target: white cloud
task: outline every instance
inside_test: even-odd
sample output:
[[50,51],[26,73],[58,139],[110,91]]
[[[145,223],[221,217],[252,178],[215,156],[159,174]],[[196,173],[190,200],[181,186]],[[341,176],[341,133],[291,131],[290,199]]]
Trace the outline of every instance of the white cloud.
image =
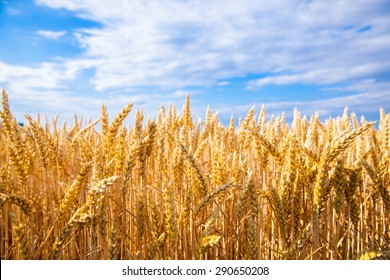
[[[357,0],[351,6],[350,1],[296,1],[286,0],[264,1],[181,1],[67,0],[34,0],[38,4],[55,9],[67,9],[77,16],[99,23],[98,27],[61,31],[41,30],[36,34],[54,40],[66,35],[74,36],[82,51],[77,57],[58,60],[54,63],[45,63],[32,67],[10,65],[0,61],[0,85],[8,90],[17,103],[21,114],[23,106],[33,105],[36,112],[38,103],[42,111],[77,112],[82,115],[96,117],[103,99],[115,115],[129,100],[135,101],[137,106],[155,112],[159,105],[167,100],[173,101],[181,107],[185,91],[189,86],[204,86],[215,85],[221,87],[234,83],[231,78],[243,78],[247,75],[260,75],[266,77],[248,82],[248,89],[273,84],[316,84],[334,91],[355,91],[359,94],[312,101],[278,102],[265,104],[271,110],[290,110],[296,106],[309,112],[322,108],[322,112],[335,112],[344,106],[349,105],[368,110],[377,110],[381,103],[390,104],[388,87],[376,81],[376,76],[388,73],[390,68],[390,29],[390,19],[384,7],[388,4],[386,0]],[[97,92],[91,90],[87,93],[71,89],[71,81],[83,79],[82,83],[91,84]],[[239,107],[225,104],[217,110],[223,113],[246,111],[253,105]],[[195,102],[193,112],[203,115],[205,109]],[[85,70],[90,70],[88,80],[83,76]],[[334,83],[341,83],[347,86],[334,88]],[[151,90],[144,90],[145,85]]]
[[[71,71],[67,71],[61,64],[49,63],[43,63],[35,67],[10,65],[0,61],[0,88],[6,90],[10,97],[11,103],[16,110],[11,110],[19,119],[23,119],[24,112],[30,114],[40,112],[52,113],[52,118],[57,111],[67,112],[73,112],[84,105],[90,104],[91,100],[90,101],[85,97],[72,95],[65,83],[75,78],[75,73]],[[68,113],[70,118],[72,113]]]
[[[266,84],[311,83],[316,79],[324,84],[349,81],[356,78],[370,78],[383,68],[389,68],[385,62],[390,60],[390,55],[387,50],[390,42],[389,30],[390,18],[383,8],[388,2],[384,0],[358,0],[351,6],[349,1],[292,1],[288,0],[268,1],[167,1],[73,0],[68,1],[52,0],[37,0],[36,2],[51,8],[63,8],[72,11],[81,17],[102,23],[101,28],[79,30],[76,35],[79,43],[85,50],[85,58],[95,60],[96,74],[93,79],[93,85],[97,90],[148,85],[168,87],[199,86],[215,84],[219,81],[233,77],[256,73],[273,74],[263,80],[251,81],[250,86],[254,87]],[[358,32],[361,28],[370,26],[367,32]]]
[[351,84],[347,86],[337,87],[331,87],[322,89],[325,91],[332,92],[384,92],[388,92],[390,88],[390,82],[376,82],[375,79],[365,79],[352,84]]
[[218,82],[217,85],[220,86],[227,86],[231,84],[230,82],[226,81],[220,81],[222,82]]
[[7,84],[11,81],[13,86],[17,89],[23,91],[29,88],[57,89],[62,87],[61,80],[65,78],[60,70],[55,64],[49,63],[42,63],[39,67],[17,66],[10,65],[0,61],[0,83]]
[[374,75],[385,72],[390,68],[390,61],[386,61],[382,62],[378,62],[356,65],[351,67],[343,66],[310,70],[306,72],[302,72],[295,74],[289,74],[285,75],[283,74],[266,77],[249,82],[248,88],[250,89],[271,84],[281,85],[302,83],[307,84],[325,85],[330,84],[367,77],[367,76]]
[[185,95],[189,92],[188,91],[182,90],[176,90],[178,91],[174,91],[171,95],[175,97],[182,97],[187,96]]
[[64,36],[69,32],[65,31],[58,31],[44,30],[40,30],[36,32],[38,33],[37,34],[48,39],[55,40],[56,40]]

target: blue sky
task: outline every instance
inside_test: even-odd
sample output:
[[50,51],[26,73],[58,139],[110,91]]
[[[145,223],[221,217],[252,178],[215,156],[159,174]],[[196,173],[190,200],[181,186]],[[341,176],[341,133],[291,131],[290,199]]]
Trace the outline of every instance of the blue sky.
[[318,111],[323,119],[341,115],[345,106],[358,115],[370,120],[378,120],[380,107],[390,112],[390,0],[335,1],[329,0],[308,1],[286,0],[262,1],[227,1],[177,0],[173,1],[77,0],[12,0],[0,1],[0,87],[8,91],[11,109],[19,121],[24,121],[24,113],[34,116],[39,112],[51,118],[58,112],[62,121],[72,122],[74,113],[85,118],[99,118],[102,101],[106,104],[112,117],[129,102],[135,101],[135,108],[154,118],[161,104],[174,104],[181,111],[186,92],[190,92],[193,115],[203,118],[208,104],[225,124],[233,113],[235,118],[243,117],[254,104],[258,114],[263,103],[268,115],[285,113],[289,120],[295,107],[308,117]]

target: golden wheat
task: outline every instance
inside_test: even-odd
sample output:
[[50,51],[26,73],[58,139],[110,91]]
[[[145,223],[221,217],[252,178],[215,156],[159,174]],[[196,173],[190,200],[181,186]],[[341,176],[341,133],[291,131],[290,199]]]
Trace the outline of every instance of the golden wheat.
[[142,111],[136,111],[134,125],[125,125],[125,119],[131,112],[133,104],[128,104],[110,121],[106,106],[102,106],[99,120],[84,123],[75,116],[74,123],[58,126],[58,116],[51,122],[25,115],[27,122],[22,128],[11,113],[7,94],[3,90],[0,130],[0,202],[1,206],[0,253],[3,259],[387,259],[390,250],[390,116],[381,108],[378,126],[362,117],[360,122],[355,114],[345,109],[342,116],[321,122],[318,113],[307,119],[295,108],[291,126],[287,123],[284,115],[268,117],[264,105],[258,113],[253,106],[237,125],[233,116],[226,128],[220,121],[217,114],[207,108],[204,120],[194,121],[191,115],[190,99],[188,94],[180,114],[173,105],[160,107],[157,120],[145,119]]

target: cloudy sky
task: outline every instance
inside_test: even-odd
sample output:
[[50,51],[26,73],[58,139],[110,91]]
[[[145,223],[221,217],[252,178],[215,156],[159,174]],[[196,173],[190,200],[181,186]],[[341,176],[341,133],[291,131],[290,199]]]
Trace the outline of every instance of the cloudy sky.
[[0,87],[8,91],[11,109],[19,121],[23,121],[25,112],[34,116],[38,112],[51,118],[59,111],[61,121],[71,121],[73,114],[98,119],[102,102],[106,104],[112,117],[129,102],[135,101],[135,107],[143,110],[145,114],[154,118],[161,104],[174,104],[181,110],[186,92],[190,92],[193,115],[203,118],[208,104],[225,123],[233,113],[236,118],[243,117],[254,104],[258,112],[264,103],[268,114],[286,113],[287,117],[291,116],[295,107],[308,116],[318,111],[323,118],[341,115],[345,106],[358,115],[374,121],[379,118],[379,107],[390,112],[390,0],[358,0],[354,1],[318,0],[309,1],[287,0],[260,1],[166,0],[153,1],[121,0],[0,0]]

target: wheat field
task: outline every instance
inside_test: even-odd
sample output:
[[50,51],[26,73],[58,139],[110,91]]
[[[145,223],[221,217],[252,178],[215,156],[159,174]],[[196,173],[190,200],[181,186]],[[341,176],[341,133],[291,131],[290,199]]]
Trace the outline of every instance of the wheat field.
[[[11,112],[7,94],[3,89],[0,132],[0,147],[1,259],[111,259],[135,260],[158,259],[172,260],[176,259],[231,260],[254,259],[276,260],[287,259],[388,259],[390,255],[390,115],[380,109],[380,119],[376,125],[345,110],[342,116],[321,122],[317,113],[308,119],[295,110],[291,125],[287,123],[284,116],[267,116],[264,106],[257,112],[251,107],[245,118],[236,123],[232,116],[229,127],[222,125],[217,114],[207,107],[204,120],[194,121],[191,116],[189,95],[180,113],[172,106],[159,108],[157,119],[146,119],[141,110],[133,111],[133,104],[127,104],[111,121],[103,104],[100,119],[83,123],[76,116],[73,124],[58,125],[57,118],[50,121],[25,115],[26,125],[18,124]],[[129,114],[135,114],[135,123],[126,127],[123,122]]]

